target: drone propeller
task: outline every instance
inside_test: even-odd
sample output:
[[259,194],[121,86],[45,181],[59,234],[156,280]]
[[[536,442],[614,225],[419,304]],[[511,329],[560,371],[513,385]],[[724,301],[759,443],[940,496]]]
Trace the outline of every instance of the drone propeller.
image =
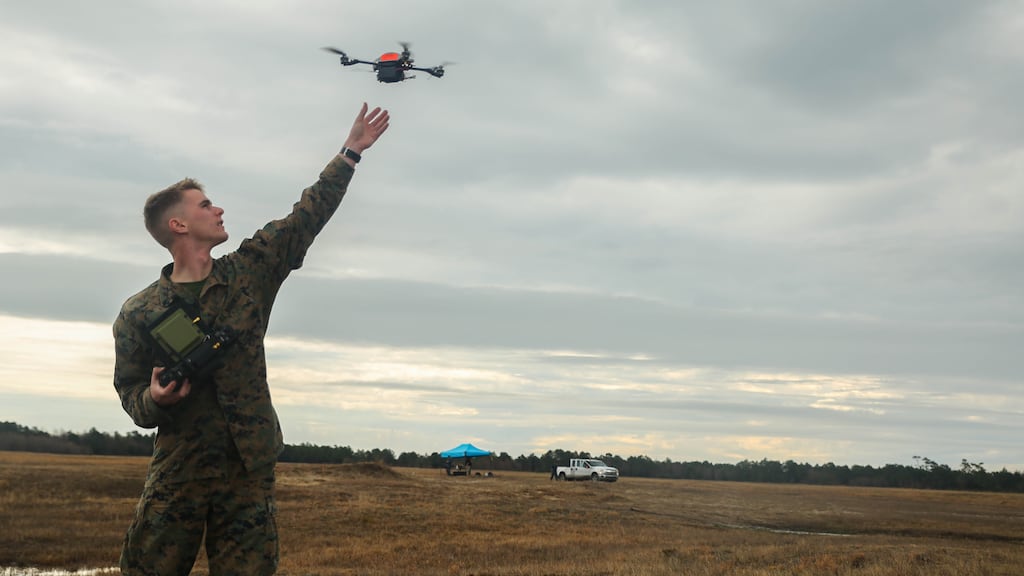
[[323,50],[335,53],[343,57],[347,57],[346,53],[338,49],[331,47],[324,47]]
[[433,68],[431,72],[434,76],[438,77],[442,77],[445,72],[445,68],[448,66],[455,65],[456,62],[449,61],[445,61],[438,65]]

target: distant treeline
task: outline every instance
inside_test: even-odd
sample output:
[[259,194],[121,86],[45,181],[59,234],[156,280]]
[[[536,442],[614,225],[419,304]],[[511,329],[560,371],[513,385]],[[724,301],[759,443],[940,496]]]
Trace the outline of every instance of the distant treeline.
[[[707,462],[675,462],[669,459],[658,461],[645,456],[592,455],[586,452],[551,450],[541,455],[521,455],[514,458],[505,452],[473,459],[474,468],[485,471],[518,471],[548,473],[553,466],[565,464],[572,458],[598,458],[619,469],[621,476],[677,479],[909,488],[1006,492],[1024,492],[1024,474],[1003,469],[997,472],[986,471],[982,463],[972,463],[963,458],[958,469],[915,455],[913,465],[888,464],[881,467],[798,463],[791,460],[781,462],[768,460],[754,461],[745,460],[734,464],[718,464]],[[151,455],[155,433],[141,434],[137,432],[109,434],[92,429],[84,433],[65,432],[55,435],[9,422],[0,422],[0,450],[74,454],[119,455]],[[394,466],[430,468],[442,468],[446,460],[436,452],[428,455],[406,452],[397,455],[390,449],[355,450],[347,446],[322,446],[305,443],[298,445],[287,445],[279,460],[283,462],[306,463],[345,463],[378,462]]]

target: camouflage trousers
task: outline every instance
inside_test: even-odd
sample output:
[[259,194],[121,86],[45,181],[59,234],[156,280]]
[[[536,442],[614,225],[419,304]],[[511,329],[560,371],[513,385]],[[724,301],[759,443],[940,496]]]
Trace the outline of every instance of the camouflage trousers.
[[274,466],[248,474],[239,462],[232,462],[227,477],[168,484],[148,480],[124,541],[120,561],[121,574],[132,576],[186,576],[193,567],[205,534],[205,544],[211,576],[246,576],[271,575],[276,571],[279,554],[274,496]]

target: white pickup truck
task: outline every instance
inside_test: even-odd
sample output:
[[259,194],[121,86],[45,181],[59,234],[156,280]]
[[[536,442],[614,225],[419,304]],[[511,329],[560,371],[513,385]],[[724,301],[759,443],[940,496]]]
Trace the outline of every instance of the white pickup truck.
[[584,480],[614,482],[618,480],[619,474],[617,469],[606,465],[603,461],[595,459],[570,459],[568,466],[557,466],[554,473],[556,479],[560,481],[573,480]]

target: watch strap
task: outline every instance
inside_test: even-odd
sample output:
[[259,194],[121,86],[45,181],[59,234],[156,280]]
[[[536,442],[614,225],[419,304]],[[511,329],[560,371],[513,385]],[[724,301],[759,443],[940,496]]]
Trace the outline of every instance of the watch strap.
[[353,150],[347,147],[343,147],[340,152],[341,154],[357,163],[359,163],[361,159],[361,155]]

